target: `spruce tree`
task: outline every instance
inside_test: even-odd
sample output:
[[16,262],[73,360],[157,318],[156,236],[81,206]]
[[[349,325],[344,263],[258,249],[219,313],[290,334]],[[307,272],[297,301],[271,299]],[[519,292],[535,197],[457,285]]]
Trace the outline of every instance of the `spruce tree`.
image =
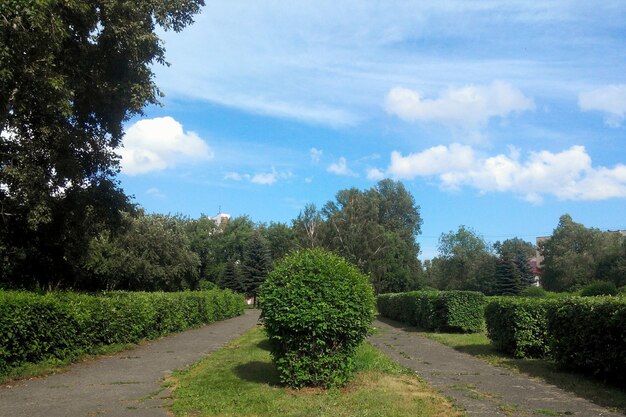
[[236,263],[232,261],[227,261],[224,271],[222,275],[219,283],[221,288],[226,288],[236,292],[243,292],[243,287],[238,269]]
[[520,275],[515,264],[512,260],[504,258],[498,261],[496,268],[496,293],[499,295],[515,295],[519,293],[520,289]]
[[529,258],[525,254],[519,253],[515,258],[514,262],[519,274],[520,278],[520,290],[528,287],[534,285],[535,281],[535,277],[531,267],[529,263]]
[[258,288],[265,280],[269,273],[271,265],[271,260],[269,248],[267,243],[258,232],[255,232],[248,241],[244,251],[243,268],[243,274],[242,281],[245,292],[254,298],[254,302],[256,305],[256,296]]

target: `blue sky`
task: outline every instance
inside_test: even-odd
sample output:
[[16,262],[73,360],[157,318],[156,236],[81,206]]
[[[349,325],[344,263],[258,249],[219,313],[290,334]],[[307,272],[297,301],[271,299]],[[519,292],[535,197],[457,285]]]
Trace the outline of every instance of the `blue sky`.
[[385,176],[402,181],[420,206],[424,222],[420,238],[423,259],[435,256],[438,236],[463,224],[476,229],[490,242],[518,236],[533,242],[535,236],[550,234],[562,213],[570,213],[576,221],[602,229],[626,229],[626,19],[626,1],[522,1],[367,1],[231,2],[211,0],[192,25],[180,33],[162,33],[169,67],[155,67],[156,82],[165,94],[162,107],[147,107],[144,117],[131,120],[126,127],[120,178],[123,188],[150,212],[180,213],[194,217],[224,211],[235,216],[247,214],[255,221],[291,221],[308,202],[321,206],[343,188],[368,188]]

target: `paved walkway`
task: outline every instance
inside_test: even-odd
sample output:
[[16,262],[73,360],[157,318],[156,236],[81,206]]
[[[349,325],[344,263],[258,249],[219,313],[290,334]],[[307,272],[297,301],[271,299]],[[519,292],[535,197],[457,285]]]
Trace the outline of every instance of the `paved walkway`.
[[256,324],[259,316],[259,311],[247,310],[244,315],[166,337],[143,344],[137,348],[110,356],[72,365],[66,372],[39,379],[17,382],[12,385],[0,387],[0,417],[92,417],[99,416],[122,417],[151,417],[168,416],[162,406],[167,403],[169,392],[161,390],[162,380],[174,370],[183,368],[197,361],[204,356],[218,349]]
[[586,417],[623,417],[624,415],[604,409],[586,400],[553,386],[515,372],[493,366],[481,360],[411,332],[404,330],[402,324],[385,319],[376,321],[374,325],[382,331],[369,338],[370,343],[382,350],[405,367],[415,370],[418,375],[452,399],[471,416],[489,417],[496,416],[523,416],[562,415]]

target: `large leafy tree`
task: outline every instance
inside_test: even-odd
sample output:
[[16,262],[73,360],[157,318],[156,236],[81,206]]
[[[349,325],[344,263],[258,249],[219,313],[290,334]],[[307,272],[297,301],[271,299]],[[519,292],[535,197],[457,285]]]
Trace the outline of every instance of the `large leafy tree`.
[[422,270],[418,259],[419,247],[415,240],[420,231],[421,223],[419,208],[411,195],[399,181],[383,180],[370,190],[362,191],[354,188],[338,191],[335,201],[329,201],[322,210],[322,216],[325,221],[323,226],[320,240],[325,247],[344,257],[365,272],[370,274],[371,280],[377,293],[406,291],[418,287]]
[[272,222],[268,225],[260,225],[259,230],[263,237],[267,241],[272,261],[274,263],[282,258],[298,246],[294,230],[285,223],[276,222]]
[[623,280],[619,275],[620,265],[624,265],[624,237],[617,233],[604,232],[593,228],[588,228],[581,224],[574,222],[570,215],[560,216],[559,222],[550,238],[539,244],[540,250],[544,258],[541,266],[542,270],[542,283],[546,289],[554,291],[567,291],[587,284],[596,279],[596,274],[600,274],[605,279],[617,280],[616,285],[620,285]]
[[491,294],[494,290],[495,270],[497,258],[492,253],[490,245],[475,231],[464,226],[459,226],[458,230],[442,234],[439,239],[440,267],[438,271],[442,274],[436,280],[440,289],[459,289],[480,291],[486,294]]
[[125,214],[125,229],[115,234],[105,231],[91,241],[88,251],[88,257],[85,262],[85,267],[93,278],[84,289],[96,289],[101,288],[109,290],[120,289],[126,290],[163,291],[175,291],[198,287],[200,259],[191,249],[181,218],[161,215],[146,215],[140,214],[133,216]]
[[152,64],[164,62],[164,48],[155,30],[159,26],[164,29],[178,31],[192,22],[192,17],[203,4],[203,0],[121,0],[117,1],[49,0],[35,1],[5,0],[0,4],[0,247],[2,259],[2,279],[14,285],[65,285],[67,276],[74,276],[89,238],[120,223],[119,210],[127,206],[127,200],[114,178],[118,170],[118,159],[115,153],[123,137],[122,124],[141,111],[146,104],[156,103],[159,92],[153,81]]

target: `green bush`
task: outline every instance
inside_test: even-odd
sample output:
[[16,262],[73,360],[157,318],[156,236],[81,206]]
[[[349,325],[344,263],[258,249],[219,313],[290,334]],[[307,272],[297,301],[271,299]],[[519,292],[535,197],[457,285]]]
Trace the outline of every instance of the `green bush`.
[[213,290],[198,292],[170,293],[144,293],[112,292],[97,296],[67,292],[40,294],[16,291],[0,291],[0,375],[13,367],[29,362],[36,362],[47,359],[67,359],[109,344],[138,342],[143,339],[149,339],[241,314],[245,304],[242,296],[226,291]]
[[264,314],[265,326],[270,342],[271,352],[282,382],[292,387],[313,386],[334,386],[344,384],[353,371],[355,350],[368,334],[374,315],[374,295],[367,278],[345,260],[329,252],[319,249],[294,252],[281,260],[276,266],[260,289],[260,303]]
[[541,287],[531,286],[529,286],[522,290],[518,295],[521,297],[549,297],[551,293],[547,291]]
[[479,332],[484,328],[484,310],[485,298],[483,294],[479,292],[467,291],[445,291],[439,293],[437,297],[434,301],[434,307],[433,326],[437,331],[456,332],[470,333]]
[[484,326],[483,310],[486,299],[482,293],[469,291],[443,291],[439,292],[425,291],[414,291],[406,293],[388,294],[378,295],[377,302],[379,313],[385,317],[429,330],[457,332],[480,332]]
[[417,325],[417,318],[415,314],[421,291],[412,291],[414,292],[400,293],[392,293],[379,295],[376,301],[378,310],[380,314],[393,320],[399,321],[413,325]]
[[617,295],[618,291],[614,283],[605,281],[595,281],[583,287],[580,291],[580,295],[584,297],[595,296],[600,296]]
[[536,298],[501,297],[491,299],[485,310],[485,314],[488,336],[494,346],[499,350],[519,358],[538,358],[546,356],[550,351],[550,340],[548,330],[548,308],[558,302],[554,299]]
[[552,339],[552,355],[559,364],[621,383],[626,382],[626,299],[619,297],[600,297],[588,298],[572,297],[561,302],[549,309],[548,316],[549,331]]

